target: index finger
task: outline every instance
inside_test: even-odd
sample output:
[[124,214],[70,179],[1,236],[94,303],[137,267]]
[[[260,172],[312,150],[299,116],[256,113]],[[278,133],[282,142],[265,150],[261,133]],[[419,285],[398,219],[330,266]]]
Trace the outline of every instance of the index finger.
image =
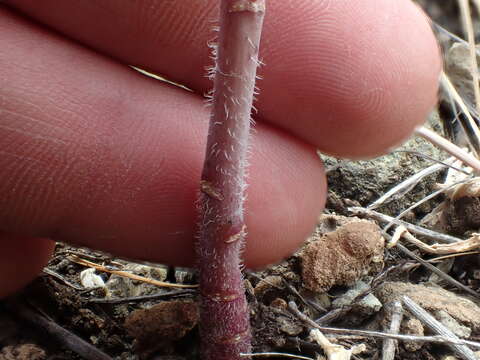
[[[415,127],[423,122],[436,99],[438,75],[441,67],[438,49],[426,17],[411,1],[373,0],[369,1],[327,0],[298,0],[294,1],[269,1],[261,52],[266,66],[259,71],[264,78],[259,84],[261,91],[258,102],[259,118],[284,129],[328,153],[352,157],[372,156],[384,152],[408,136]],[[212,65],[206,45],[213,37],[212,28],[216,17],[217,1],[211,0],[156,1],[146,0],[140,2],[52,0],[6,0],[9,4],[40,21],[81,42],[121,61],[151,70],[190,87],[202,94],[212,85],[205,77],[205,66]]]

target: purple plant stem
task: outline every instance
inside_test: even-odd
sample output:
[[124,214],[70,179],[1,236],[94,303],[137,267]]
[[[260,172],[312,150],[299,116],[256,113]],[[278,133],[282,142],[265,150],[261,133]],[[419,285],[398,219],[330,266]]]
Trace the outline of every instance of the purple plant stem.
[[250,124],[250,118],[258,60],[258,52],[266,0],[221,0],[220,13],[220,28],[214,73],[213,107],[210,122],[199,202],[200,212],[200,230],[196,248],[200,282],[201,306],[200,329],[202,359],[229,360],[247,359],[239,354],[251,352],[251,338],[248,309],[240,266],[240,254],[244,245],[246,230],[243,214],[244,210],[245,172]]

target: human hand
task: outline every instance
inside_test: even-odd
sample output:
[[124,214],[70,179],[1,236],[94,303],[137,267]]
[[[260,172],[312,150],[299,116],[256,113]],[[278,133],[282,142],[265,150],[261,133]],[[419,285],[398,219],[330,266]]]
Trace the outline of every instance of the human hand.
[[[13,292],[31,280],[45,264],[53,250],[53,239],[91,247],[129,257],[172,264],[192,264],[196,217],[195,202],[203,159],[209,113],[201,96],[212,84],[205,77],[205,66],[211,65],[207,44],[217,12],[215,0],[204,0],[122,2],[105,1],[8,0],[0,9],[0,222],[0,296]],[[247,266],[259,266],[274,262],[290,254],[309,235],[324,204],[326,192],[325,174],[314,148],[333,154],[351,157],[377,156],[406,138],[422,122],[435,102],[440,65],[439,52],[425,16],[409,1],[270,1],[265,21],[261,55],[266,65],[259,70],[261,76],[256,129],[253,134],[250,159],[247,221],[249,233],[245,255]],[[196,92],[191,93],[143,76],[122,64],[136,65],[186,85]]]

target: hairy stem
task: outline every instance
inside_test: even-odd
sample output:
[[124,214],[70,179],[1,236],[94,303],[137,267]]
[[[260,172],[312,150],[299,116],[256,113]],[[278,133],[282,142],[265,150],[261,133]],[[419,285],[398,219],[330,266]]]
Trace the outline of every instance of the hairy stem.
[[251,339],[249,321],[249,313],[244,291],[243,278],[240,269],[240,254],[245,241],[246,229],[243,213],[246,157],[249,137],[250,118],[258,58],[258,51],[266,0],[221,0],[220,13],[220,28],[214,73],[213,107],[210,122],[204,166],[201,182],[200,207],[200,231],[196,249],[200,280],[201,306],[201,321],[200,326],[202,359],[229,360],[241,359],[240,353],[249,353],[251,349]]

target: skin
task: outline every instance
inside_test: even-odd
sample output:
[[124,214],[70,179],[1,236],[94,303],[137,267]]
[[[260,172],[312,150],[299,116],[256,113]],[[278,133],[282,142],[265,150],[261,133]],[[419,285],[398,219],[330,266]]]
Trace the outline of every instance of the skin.
[[[206,66],[211,64],[206,44],[212,37],[211,26],[217,10],[215,0],[151,1],[8,0],[0,8],[0,227],[0,297],[14,292],[36,276],[52,254],[54,240],[95,248],[127,257],[180,265],[192,264],[196,214],[194,206],[203,158],[209,113],[201,96],[212,85],[204,76]],[[370,157],[384,153],[403,140],[423,121],[436,100],[437,83],[441,65],[438,49],[425,16],[409,1],[375,0],[364,2],[317,0],[279,1],[269,3],[262,42],[261,94],[257,103],[256,124],[251,147],[247,208],[248,242],[245,252],[246,266],[257,267],[278,261],[293,252],[310,233],[324,205],[326,190],[324,171],[314,149],[351,158]],[[192,93],[140,75],[124,65],[129,63],[163,75],[193,89]]]

